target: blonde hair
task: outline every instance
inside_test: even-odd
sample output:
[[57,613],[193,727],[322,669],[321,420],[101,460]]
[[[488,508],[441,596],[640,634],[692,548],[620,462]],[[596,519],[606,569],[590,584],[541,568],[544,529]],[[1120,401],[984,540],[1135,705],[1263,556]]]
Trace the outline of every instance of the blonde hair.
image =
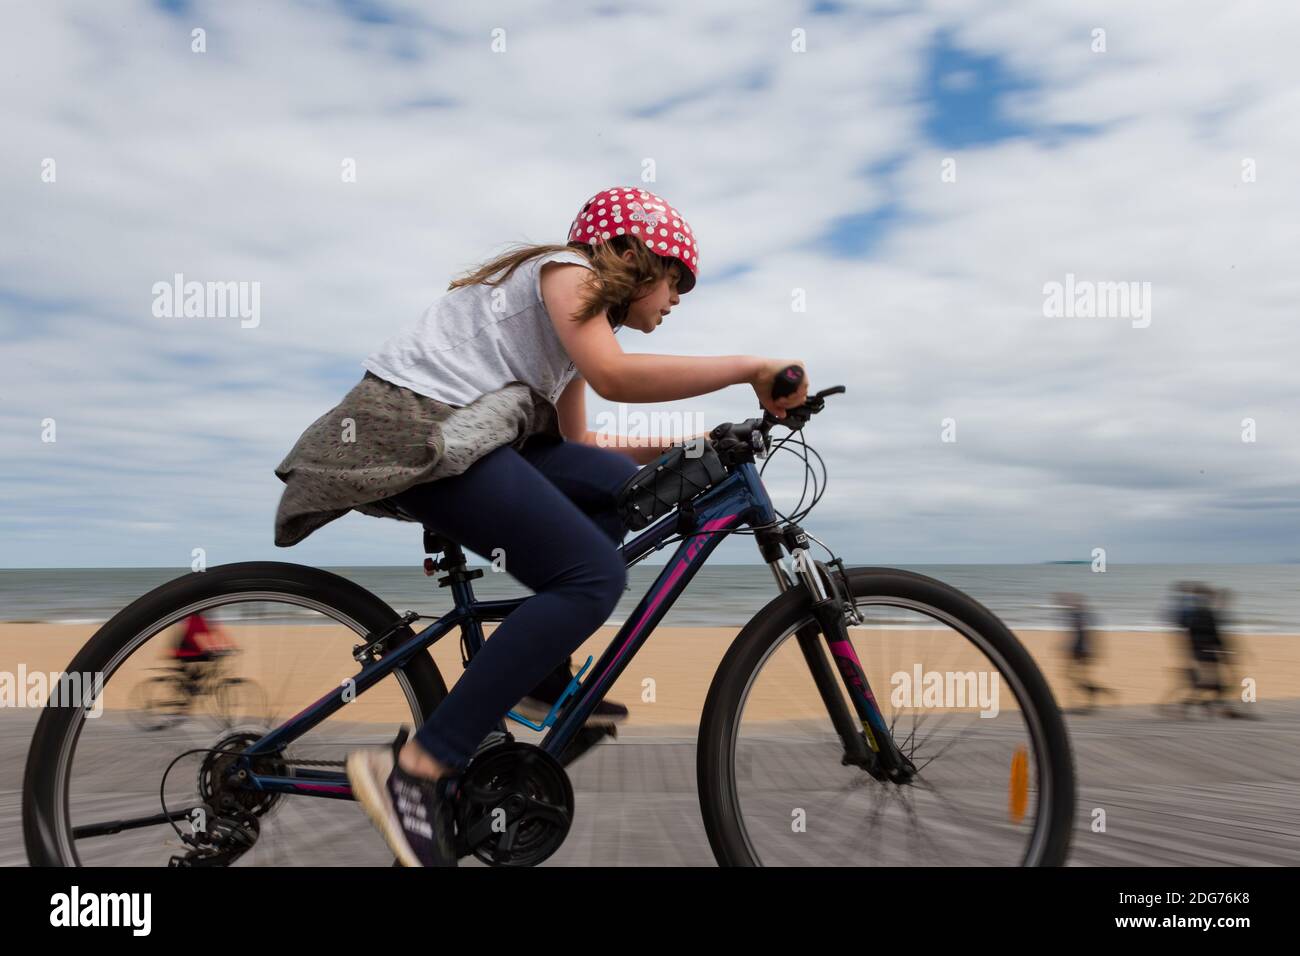
[[[494,286],[504,281],[523,263],[535,257],[555,252],[570,251],[583,255],[592,265],[595,274],[584,285],[581,295],[582,306],[574,318],[585,321],[605,312],[612,327],[625,320],[630,302],[666,276],[679,276],[680,264],[674,259],[657,255],[636,237],[621,235],[596,245],[574,242],[567,245],[551,244],[527,244],[519,245],[453,280],[447,290],[480,284]],[[622,257],[629,249],[633,254],[630,260]]]

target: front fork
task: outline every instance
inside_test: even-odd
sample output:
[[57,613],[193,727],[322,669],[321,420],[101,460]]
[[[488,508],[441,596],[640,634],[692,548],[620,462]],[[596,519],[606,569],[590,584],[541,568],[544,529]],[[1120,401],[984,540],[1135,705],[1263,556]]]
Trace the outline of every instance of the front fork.
[[[779,530],[762,530],[758,542],[782,592],[794,586],[781,559],[782,546],[789,551],[798,582],[809,594],[816,623],[799,628],[796,639],[833,725],[844,746],[843,764],[861,766],[878,779],[904,783],[915,774],[915,767],[895,743],[849,637],[848,623],[862,623],[838,559],[832,562],[835,570],[812,559],[806,533],[795,524]],[[857,721],[846,707],[826,653],[828,648],[857,716]]]

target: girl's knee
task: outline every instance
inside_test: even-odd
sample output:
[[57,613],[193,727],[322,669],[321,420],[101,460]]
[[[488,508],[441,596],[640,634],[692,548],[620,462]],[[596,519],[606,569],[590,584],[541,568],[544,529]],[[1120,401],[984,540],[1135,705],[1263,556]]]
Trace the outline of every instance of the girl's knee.
[[627,587],[627,569],[620,552],[615,551],[606,564],[602,569],[601,596],[608,605],[608,614],[612,612],[625,591]]
[[565,587],[576,599],[589,609],[594,617],[599,618],[596,627],[612,613],[625,590],[627,582],[627,570],[620,553],[613,549],[588,559],[571,574],[566,576]]
[[627,573],[626,566],[619,552],[612,551],[593,562],[590,572],[592,583],[593,598],[604,608],[607,614],[612,612],[625,590],[627,582]]

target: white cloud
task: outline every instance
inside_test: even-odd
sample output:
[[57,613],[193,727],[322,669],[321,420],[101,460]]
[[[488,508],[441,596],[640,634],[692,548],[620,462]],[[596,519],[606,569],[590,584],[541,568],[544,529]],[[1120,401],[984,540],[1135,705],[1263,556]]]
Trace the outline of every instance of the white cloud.
[[[357,361],[423,309],[451,275],[511,240],[559,238],[581,199],[656,160],[659,190],[687,212],[703,242],[703,280],[657,335],[627,347],[689,353],[760,352],[807,359],[815,382],[851,387],[808,434],[831,466],[831,491],[809,524],[855,559],[905,562],[1079,557],[1095,539],[1141,558],[1262,560],[1297,557],[1295,477],[1300,460],[1294,378],[1300,190],[1294,177],[1300,85],[1289,38],[1298,13],[1273,4],[1009,4],[971,1],[832,17],[731,2],[601,17],[570,4],[563,19],[530,4],[436,11],[409,4],[399,26],[357,24],[329,5],[200,5],[188,16],[47,5],[13,9],[0,48],[7,70],[0,96],[10,146],[0,156],[6,230],[0,238],[0,333],[9,370],[0,391],[0,452],[6,464],[0,564],[188,563],[190,547],[208,546],[212,561],[275,555],[269,529],[280,485],[271,472],[303,427],[333,404],[360,373]],[[925,141],[920,87],[927,50],[940,29],[968,50],[1000,59],[1032,85],[1009,104],[1035,135],[956,151]],[[173,275],[262,283],[262,325],[152,318],[150,287]],[[1042,317],[1042,285],[1065,276],[1153,283],[1153,323]],[[304,562],[389,562],[416,556],[417,540],[408,528],[355,516],[287,554]],[[838,258],[816,242],[838,218],[893,202],[900,212],[868,259]],[[751,414],[752,401],[738,388],[686,404],[720,421]],[[188,52],[191,26],[207,27],[209,53]],[[938,442],[942,418],[958,419],[958,443]],[[339,183],[343,158],[357,159],[359,182]],[[44,417],[58,419],[58,443],[39,442]],[[39,181],[42,158],[58,161],[58,184]],[[1258,420],[1259,442],[1240,442],[1240,420]],[[808,313],[789,312],[793,287],[807,289]],[[790,52],[792,28],[808,30],[808,53]],[[490,30],[507,29],[507,53],[490,53]],[[1107,53],[1090,52],[1090,30],[1107,29]],[[957,182],[941,182],[940,161],[957,158]],[[890,158],[898,164],[888,178],[863,173]],[[1258,182],[1241,182],[1245,158],[1257,162]],[[751,271],[719,285],[709,279],[741,266]]]

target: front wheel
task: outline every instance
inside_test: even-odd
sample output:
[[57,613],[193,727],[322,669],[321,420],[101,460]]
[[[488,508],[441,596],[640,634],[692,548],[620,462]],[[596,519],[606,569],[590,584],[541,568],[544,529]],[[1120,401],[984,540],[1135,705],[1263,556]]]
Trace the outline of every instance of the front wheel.
[[805,591],[799,587],[777,597],[740,632],[718,669],[705,704],[697,754],[699,794],[708,837],[719,865],[875,866],[950,865],[1062,865],[1068,854],[1075,800],[1073,761],[1063,719],[1046,681],[1025,648],[996,616],[963,593],[923,575],[889,569],[850,569],[847,583],[862,623],[848,626],[848,636],[896,745],[917,770],[905,782],[895,782],[846,757],[849,750],[832,722],[824,693],[837,694],[853,716],[842,680],[815,682],[816,654],[831,660]]

